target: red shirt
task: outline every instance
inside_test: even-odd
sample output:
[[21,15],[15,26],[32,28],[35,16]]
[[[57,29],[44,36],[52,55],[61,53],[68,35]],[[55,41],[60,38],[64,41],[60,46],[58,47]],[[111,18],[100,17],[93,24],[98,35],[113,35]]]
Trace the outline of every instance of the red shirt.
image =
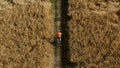
[[62,33],[61,32],[57,32],[57,37],[60,38],[61,38]]

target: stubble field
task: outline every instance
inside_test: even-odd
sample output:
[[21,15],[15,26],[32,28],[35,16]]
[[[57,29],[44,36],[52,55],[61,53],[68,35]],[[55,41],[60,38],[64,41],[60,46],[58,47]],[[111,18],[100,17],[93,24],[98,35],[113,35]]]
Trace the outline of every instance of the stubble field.
[[[51,6],[51,2],[48,0],[42,0],[34,2],[30,1],[32,2],[24,3],[24,4],[18,0],[14,0],[14,4],[10,2],[7,3],[8,6],[9,4],[12,8],[5,7],[3,8],[5,9],[1,8],[0,13],[0,68],[53,68],[54,60],[54,51],[52,43],[54,38],[54,31],[53,16]],[[6,6],[5,2],[1,7]],[[1,0],[1,4],[3,4],[2,1],[3,0]]]
[[70,59],[69,59],[72,63],[76,63],[77,64],[76,68],[81,68],[79,67],[88,68],[109,68],[119,68],[120,66],[120,13],[119,15],[120,9],[120,1],[118,0],[68,0],[69,7],[68,10],[68,15],[72,18],[68,23],[69,40],[70,55]]
[[[65,67],[66,63],[69,67],[68,68],[118,68],[120,67],[120,0],[62,0],[62,21],[61,26],[63,34],[62,41],[62,67],[66,68],[68,67]],[[53,68],[54,66],[54,48],[52,42],[54,42],[54,31],[55,25],[54,27],[53,17],[54,15],[52,11],[51,4],[50,0],[42,0],[36,1],[38,0],[0,0],[0,68]],[[54,4],[53,7],[55,6]]]

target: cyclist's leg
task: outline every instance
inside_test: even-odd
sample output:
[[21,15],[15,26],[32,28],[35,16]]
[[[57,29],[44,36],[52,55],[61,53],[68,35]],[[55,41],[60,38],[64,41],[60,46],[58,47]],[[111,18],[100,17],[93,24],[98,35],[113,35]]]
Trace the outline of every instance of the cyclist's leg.
[[61,38],[58,38],[57,42],[58,40],[58,43],[61,43]]
[[61,38],[59,38],[60,40],[61,43]]
[[57,38],[57,43],[59,43],[59,38]]

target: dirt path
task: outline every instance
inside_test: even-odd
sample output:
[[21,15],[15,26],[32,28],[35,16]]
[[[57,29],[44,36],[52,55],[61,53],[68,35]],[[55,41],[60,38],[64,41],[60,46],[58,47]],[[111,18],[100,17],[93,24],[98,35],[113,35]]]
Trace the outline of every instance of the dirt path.
[[[57,43],[55,47],[55,57],[54,61],[55,59],[55,64],[54,68],[62,68],[61,55],[61,47],[62,45]],[[61,30],[61,0],[57,0],[57,5],[55,9],[56,9],[56,15],[55,13],[56,21],[55,19],[56,29],[56,33],[58,29]]]
[[55,67],[53,68],[62,68],[61,63],[61,45],[57,45],[55,48]]

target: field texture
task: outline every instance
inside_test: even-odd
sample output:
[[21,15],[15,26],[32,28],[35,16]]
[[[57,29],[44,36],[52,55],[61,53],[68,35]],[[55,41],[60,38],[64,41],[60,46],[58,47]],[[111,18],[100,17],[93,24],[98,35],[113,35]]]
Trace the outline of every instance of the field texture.
[[69,29],[68,33],[69,31],[70,38],[69,36],[70,56],[70,61],[78,64],[78,66],[77,68],[83,67],[84,68],[98,68],[96,67],[103,68],[119,68],[120,66],[120,0],[69,0],[69,11],[68,15],[72,17],[68,24]]
[[[51,8],[51,4],[49,0],[40,0],[37,2],[30,2],[23,5],[21,4],[16,4],[16,3],[11,6],[13,8],[7,8],[0,10],[0,68],[53,68],[54,54],[54,50],[52,45],[51,42],[53,42],[54,30],[53,16],[52,13]],[[18,2],[22,0],[20,0],[16,0],[16,2]],[[10,1],[9,6],[11,3]],[[4,0],[6,1],[8,0]]]

